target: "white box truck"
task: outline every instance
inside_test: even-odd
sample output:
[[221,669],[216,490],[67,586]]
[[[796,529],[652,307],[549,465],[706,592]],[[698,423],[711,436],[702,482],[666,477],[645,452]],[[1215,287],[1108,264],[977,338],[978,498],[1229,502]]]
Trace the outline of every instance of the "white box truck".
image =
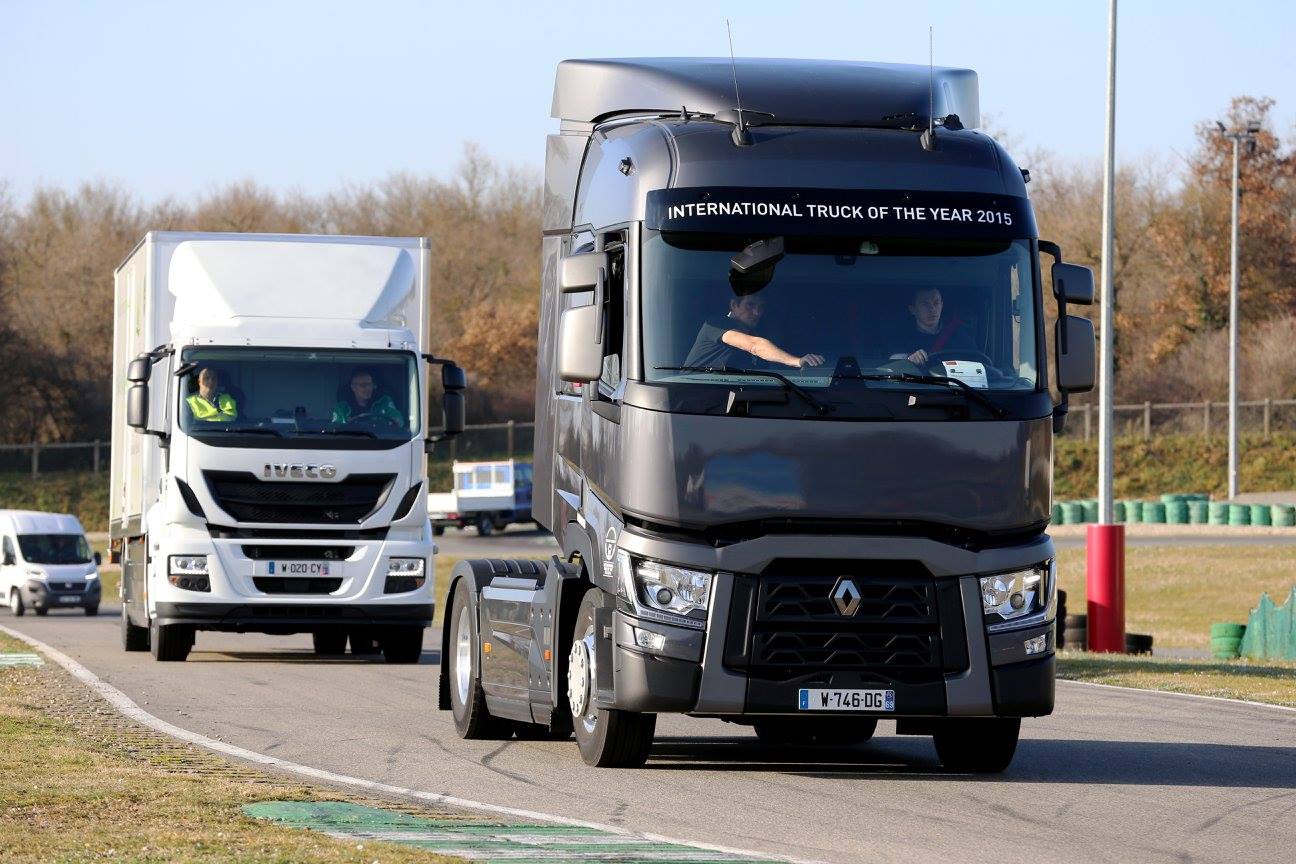
[[[426,509],[426,453],[431,443],[463,429],[463,370],[428,353],[430,249],[426,239],[405,238],[150,232],[116,271],[110,529],[112,557],[122,564],[122,641],[126,651],[151,650],[156,660],[184,660],[198,630],[282,634],[310,632],[320,654],[379,648],[389,662],[416,662],[433,615],[432,536]],[[428,421],[429,364],[441,366],[445,424],[433,435]]]
[[509,460],[483,462],[453,462],[454,491],[429,494],[427,504],[434,535],[440,536],[447,527],[466,528],[473,525],[480,536],[488,536],[495,530],[503,531],[508,525],[534,522],[531,510],[532,502],[533,472],[531,463]]

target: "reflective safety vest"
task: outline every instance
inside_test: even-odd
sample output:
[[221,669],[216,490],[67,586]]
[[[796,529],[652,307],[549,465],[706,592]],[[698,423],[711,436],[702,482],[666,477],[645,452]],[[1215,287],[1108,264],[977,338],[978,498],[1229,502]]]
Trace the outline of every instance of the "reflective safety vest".
[[186,400],[195,420],[206,421],[231,421],[237,419],[237,409],[235,400],[227,393],[218,393],[214,404],[199,394],[190,395]]

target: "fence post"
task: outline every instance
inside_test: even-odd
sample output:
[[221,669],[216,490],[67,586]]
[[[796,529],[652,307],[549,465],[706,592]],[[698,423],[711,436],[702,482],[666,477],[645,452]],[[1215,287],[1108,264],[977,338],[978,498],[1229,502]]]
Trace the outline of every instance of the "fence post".
[[515,421],[511,419],[507,421],[507,446],[508,456],[511,460],[514,455],[515,433]]
[[1203,404],[1204,405],[1203,424],[1203,438],[1208,439],[1210,434],[1211,418],[1211,403],[1208,398]]
[[39,445],[33,441],[31,447],[31,475],[33,479],[39,476]]
[[1143,407],[1144,433],[1145,439],[1150,440],[1151,436],[1151,402],[1146,400]]
[[96,439],[93,448],[93,474],[98,475],[100,471],[100,441]]
[[1272,398],[1265,398],[1263,408],[1263,436],[1266,441],[1270,439],[1271,425],[1271,418]]
[[1091,439],[1091,412],[1092,406],[1089,402],[1084,405],[1084,440],[1088,443]]

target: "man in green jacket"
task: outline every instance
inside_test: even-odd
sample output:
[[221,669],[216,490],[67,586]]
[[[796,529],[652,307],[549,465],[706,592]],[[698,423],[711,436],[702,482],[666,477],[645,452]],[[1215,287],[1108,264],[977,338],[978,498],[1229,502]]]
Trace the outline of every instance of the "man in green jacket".
[[405,427],[407,421],[388,394],[378,393],[374,379],[371,373],[363,369],[357,369],[351,376],[349,390],[345,398],[338,401],[333,410],[332,421],[336,423],[346,423],[361,420],[382,420],[398,427]]
[[236,400],[228,393],[217,390],[219,382],[216,371],[210,367],[205,367],[200,370],[198,377],[199,392],[187,397],[186,402],[195,420],[209,422],[229,422],[237,419],[238,414]]

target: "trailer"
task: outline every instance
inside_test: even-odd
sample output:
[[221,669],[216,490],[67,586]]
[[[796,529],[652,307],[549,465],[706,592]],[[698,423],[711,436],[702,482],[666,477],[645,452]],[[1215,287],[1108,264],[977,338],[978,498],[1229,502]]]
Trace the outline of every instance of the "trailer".
[[[680,713],[750,725],[763,743],[846,746],[868,740],[881,721],[894,721],[897,733],[931,736],[942,764],[953,770],[1001,772],[1014,756],[1022,719],[1050,714],[1054,705],[1056,580],[1050,516],[1052,437],[1064,424],[1069,394],[1093,387],[1095,341],[1091,322],[1066,310],[1093,301],[1092,273],[1062,261],[1059,246],[1038,238],[1023,172],[1000,145],[980,131],[977,77],[971,70],[856,62],[711,58],[568,60],[558,66],[552,109],[561,129],[547,140],[537,372],[534,515],[554,533],[562,553],[547,562],[467,559],[453,569],[443,643],[440,700],[463,737],[572,735],[590,765],[631,767],[648,758],[658,713]],[[1057,312],[1053,358],[1046,352],[1044,299],[1051,293]]]

